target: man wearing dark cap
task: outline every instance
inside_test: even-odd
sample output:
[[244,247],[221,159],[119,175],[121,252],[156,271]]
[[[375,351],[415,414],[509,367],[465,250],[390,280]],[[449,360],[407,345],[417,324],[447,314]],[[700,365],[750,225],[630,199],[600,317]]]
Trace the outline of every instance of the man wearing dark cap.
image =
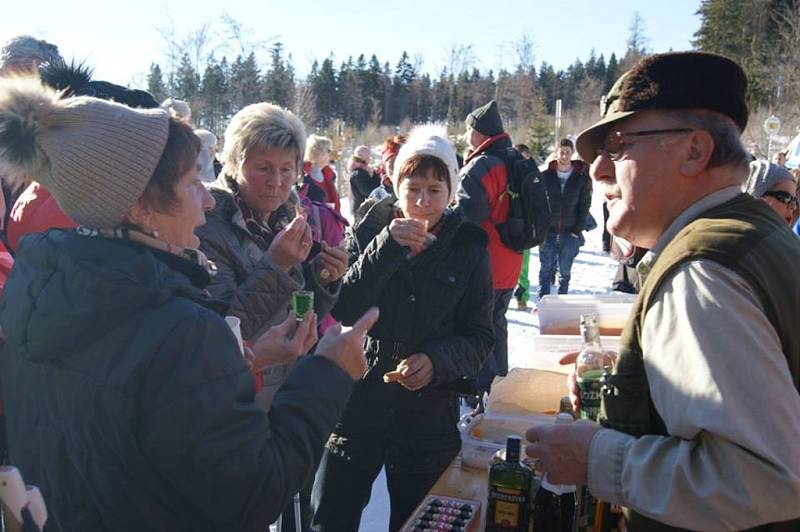
[[522,267],[522,254],[504,245],[495,226],[506,221],[510,206],[509,196],[506,192],[508,181],[505,159],[512,145],[509,135],[504,132],[502,120],[498,110],[497,103],[493,100],[469,113],[466,119],[467,130],[466,135],[471,150],[460,173],[461,181],[457,196],[458,206],[467,219],[481,226],[489,235],[488,249],[490,256],[494,293],[493,317],[495,337],[495,346],[493,352],[487,359],[477,378],[478,397],[489,391],[491,383],[495,376],[506,376],[508,369],[507,336],[507,321],[505,315]]
[[584,159],[592,162],[590,173],[609,201],[609,232],[649,251],[636,268],[643,284],[621,338],[619,356],[604,389],[599,425],[591,422],[530,430],[528,451],[555,484],[586,484],[596,497],[624,507],[629,531],[691,530],[800,530],[800,304],[800,282],[790,265],[800,263],[800,243],[767,204],[741,192],[750,160],[739,139],[748,119],[745,74],[736,63],[720,56],[695,51],[648,56],[620,78],[605,99],[602,119],[579,136],[576,147]]

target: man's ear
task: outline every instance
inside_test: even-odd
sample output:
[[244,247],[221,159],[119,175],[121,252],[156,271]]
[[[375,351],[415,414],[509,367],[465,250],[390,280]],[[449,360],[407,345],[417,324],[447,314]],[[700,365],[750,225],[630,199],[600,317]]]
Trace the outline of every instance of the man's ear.
[[681,173],[688,177],[694,177],[706,170],[711,159],[715,147],[715,143],[713,138],[709,132],[704,130],[698,130],[691,133],[684,155],[684,159],[680,167]]
[[152,218],[153,212],[152,208],[140,199],[128,209],[127,220],[133,225],[140,228],[146,232],[152,232],[153,228],[153,223]]

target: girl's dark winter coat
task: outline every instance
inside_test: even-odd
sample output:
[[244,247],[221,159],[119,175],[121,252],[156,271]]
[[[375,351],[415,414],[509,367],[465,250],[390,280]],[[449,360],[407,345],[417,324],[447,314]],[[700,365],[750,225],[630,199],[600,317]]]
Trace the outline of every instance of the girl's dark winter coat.
[[[343,280],[342,292],[332,314],[346,325],[351,324],[372,305],[380,308],[380,319],[370,331],[366,341],[369,370],[359,382],[329,443],[330,451],[351,456],[353,460],[384,461],[388,467],[410,472],[432,472],[447,466],[461,446],[456,427],[459,411],[454,383],[464,377],[475,377],[494,342],[492,323],[492,289],[486,232],[452,211],[445,211],[436,243],[410,260],[408,248],[401,247],[389,234],[388,225],[399,212],[390,197],[370,207],[362,221],[347,235],[351,266]],[[433,382],[413,393],[398,384],[384,384],[381,375],[394,369],[401,360],[415,353],[426,353],[431,360],[434,371]]]

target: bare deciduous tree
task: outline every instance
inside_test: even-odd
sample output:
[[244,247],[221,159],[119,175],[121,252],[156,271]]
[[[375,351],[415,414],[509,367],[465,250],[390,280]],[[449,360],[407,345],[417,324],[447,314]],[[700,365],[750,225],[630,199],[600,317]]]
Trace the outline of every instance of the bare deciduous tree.
[[534,68],[536,56],[536,46],[533,36],[527,33],[523,33],[517,40],[512,43],[512,47],[516,57],[517,63],[516,68],[525,72],[531,72]]
[[245,57],[252,52],[258,53],[266,50],[280,39],[280,35],[275,34],[266,39],[251,39],[248,35],[256,35],[259,33],[250,30],[244,23],[237,19],[227,12],[223,12],[221,19],[224,26],[225,48],[234,55]]
[[475,53],[473,44],[464,44],[454,43],[446,48],[444,59],[446,72],[455,76],[474,67],[477,62],[477,57]]

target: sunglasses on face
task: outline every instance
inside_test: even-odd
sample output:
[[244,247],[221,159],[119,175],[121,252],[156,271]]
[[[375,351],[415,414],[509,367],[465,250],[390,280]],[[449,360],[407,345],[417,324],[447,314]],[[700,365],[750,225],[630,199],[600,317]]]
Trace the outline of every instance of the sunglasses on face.
[[775,191],[768,191],[763,194],[764,197],[769,197],[773,198],[781,203],[785,204],[786,206],[797,207],[798,198],[790,193],[786,191],[777,190]]
[[631,137],[641,137],[668,134],[683,133],[695,131],[695,129],[689,128],[675,128],[673,129],[662,129],[648,130],[629,132],[624,132],[617,130],[613,130],[609,131],[605,138],[603,144],[597,149],[597,155],[601,155],[605,154],[613,161],[619,161],[627,147],[635,142],[628,139]]
[[355,162],[362,163],[366,163],[365,159],[362,158],[354,155],[352,158]]

